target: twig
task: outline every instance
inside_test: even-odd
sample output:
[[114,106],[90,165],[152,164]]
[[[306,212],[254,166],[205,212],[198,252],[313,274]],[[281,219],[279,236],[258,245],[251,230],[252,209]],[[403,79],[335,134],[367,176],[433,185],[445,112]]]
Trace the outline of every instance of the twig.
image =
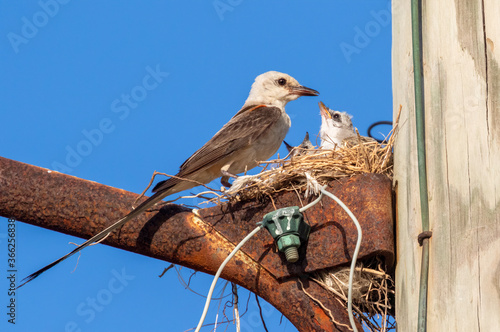
[[232,285],[233,302],[234,308],[233,310],[236,323],[236,331],[239,332],[240,332],[241,328],[240,327],[240,318],[238,306],[238,293],[237,286],[235,283],[231,283]]
[[333,322],[337,325],[343,326],[349,329],[349,330],[353,330],[352,329],[350,326],[350,325],[340,323],[335,320],[330,309],[326,308],[321,301],[317,299],[307,292],[304,287],[301,280],[299,279],[297,279],[301,286],[303,292],[319,305],[329,316],[332,321]]
[[174,264],[170,264],[166,269],[165,267],[163,271],[159,276],[159,278],[162,278],[165,274],[167,272],[174,267]]
[[265,323],[264,318],[262,313],[262,309],[259,301],[258,296],[256,293],[255,296],[256,302],[259,308],[259,312],[260,316],[263,326],[264,330],[267,332],[269,332]]
[[[147,191],[151,186],[154,181],[155,177],[158,175],[163,175],[172,178],[180,179],[181,180],[194,183],[198,186],[202,186],[213,192],[215,191],[219,191],[220,193],[220,190],[213,189],[209,187],[205,184],[198,181],[186,178],[181,177],[174,175],[170,175],[166,173],[158,172],[155,170],[152,176],[148,185],[134,201],[133,206],[135,209],[135,206],[139,199],[140,199],[144,196]],[[174,201],[169,201],[172,202]]]

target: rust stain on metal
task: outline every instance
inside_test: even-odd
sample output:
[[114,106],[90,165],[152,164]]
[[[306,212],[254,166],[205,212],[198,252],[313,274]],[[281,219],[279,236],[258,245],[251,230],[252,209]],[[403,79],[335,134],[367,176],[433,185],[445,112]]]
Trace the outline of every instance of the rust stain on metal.
[[[296,276],[350,262],[356,244],[357,236],[356,227],[343,209],[335,202],[326,196],[322,202],[305,212],[306,219],[312,226],[310,238],[306,246],[301,246],[299,252],[302,258],[296,264],[287,264],[282,254],[277,253],[273,240],[267,232],[261,232],[254,236],[242,250],[257,261],[278,279]],[[394,263],[394,247],[391,190],[391,182],[385,175],[367,174],[332,182],[328,189],[345,203],[357,217],[363,230],[363,239],[359,259],[375,255],[384,256],[389,267]],[[200,210],[200,214],[233,243],[238,243],[265,214],[274,210],[272,202],[247,202]],[[277,207],[300,205],[299,200],[294,192],[287,192],[274,198],[274,202]]]
[[[297,281],[297,276],[348,262],[353,252],[356,240],[355,228],[345,212],[330,199],[324,198],[322,203],[307,211],[306,218],[313,227],[307,246],[302,247],[303,259],[293,265],[286,265],[282,256],[276,252],[271,236],[264,230],[256,234],[228,264],[222,274],[223,278],[236,283],[256,293],[277,308],[301,331],[349,331],[347,313],[332,295],[313,282],[304,279],[304,288],[331,310],[335,320],[340,325],[335,325],[321,307],[304,293]],[[46,228],[81,237],[88,238],[129,212],[137,195],[129,192],[0,157],[0,215]],[[248,202],[200,210],[201,220],[188,209],[175,205],[168,205],[157,212],[147,212],[109,236],[104,243],[113,246],[213,274],[238,242],[255,227],[264,214],[274,209],[269,202]],[[392,225],[391,183],[385,176],[369,174],[332,182],[329,189],[347,204],[356,215],[363,227],[363,241],[360,256],[383,255],[390,265],[394,259]],[[285,193],[274,198],[277,207],[300,205],[294,193]],[[51,261],[56,257],[47,257],[47,263]]]

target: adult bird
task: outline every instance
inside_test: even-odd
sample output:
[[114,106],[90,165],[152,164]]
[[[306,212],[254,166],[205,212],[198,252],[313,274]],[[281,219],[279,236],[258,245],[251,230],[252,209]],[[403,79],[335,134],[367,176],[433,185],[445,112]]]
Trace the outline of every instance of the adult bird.
[[224,185],[229,186],[229,178],[257,166],[258,162],[266,160],[276,153],[287,133],[291,124],[290,118],[285,111],[285,104],[302,96],[318,96],[318,91],[302,86],[292,76],[274,71],[270,71],[256,77],[249,94],[242,108],[204,145],[182,164],[176,176],[164,181],[159,182],[153,189],[154,194],[126,215],[64,256],[28,276],[19,287],[34,279],[44,272],[91,244],[101,240],[113,231],[140,214],[167,196],[194,187],[199,183],[206,184],[219,177]]
[[322,121],[320,129],[320,136],[321,142],[320,147],[323,149],[333,149],[344,144],[355,145],[359,144],[359,138],[362,142],[373,142],[377,141],[369,137],[362,136],[358,138],[357,134],[352,123],[351,116],[345,112],[335,111],[325,106],[323,102],[319,102],[319,105]]

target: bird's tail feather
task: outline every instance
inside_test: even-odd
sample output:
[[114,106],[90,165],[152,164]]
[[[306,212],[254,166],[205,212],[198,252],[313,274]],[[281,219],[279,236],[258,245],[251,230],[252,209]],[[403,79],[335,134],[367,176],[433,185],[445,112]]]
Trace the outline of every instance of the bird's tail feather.
[[36,278],[46,271],[85,248],[93,243],[100,241],[109,234],[123,225],[128,221],[134,218],[143,212],[168,195],[173,194],[175,191],[175,185],[178,181],[171,181],[173,182],[171,186],[163,186],[162,190],[157,192],[142,203],[124,217],[78,246],[72,251],[28,276],[22,280],[22,284],[17,287],[18,288],[22,286]]

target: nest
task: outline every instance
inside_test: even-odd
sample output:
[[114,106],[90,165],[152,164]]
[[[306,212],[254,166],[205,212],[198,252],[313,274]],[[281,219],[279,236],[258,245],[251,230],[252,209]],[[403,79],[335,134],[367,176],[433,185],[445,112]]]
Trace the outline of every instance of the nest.
[[[386,331],[395,329],[394,314],[394,282],[390,275],[385,272],[384,265],[379,257],[365,262],[361,262],[356,265],[353,282],[353,313],[364,325],[369,331]],[[349,267],[339,267],[315,273],[311,278],[330,292],[334,294],[337,299],[347,310],[348,284],[350,269]]]
[[367,141],[359,137],[359,141],[347,143],[333,150],[311,149],[303,149],[299,154],[289,158],[268,161],[261,163],[262,170],[259,174],[241,176],[234,181],[232,187],[209,201],[219,204],[224,201],[235,202],[259,199],[266,196],[270,197],[275,194],[282,191],[306,190],[308,182],[308,177],[313,177],[321,186],[333,180],[368,173],[375,173],[384,174],[392,179],[393,173],[393,150],[394,135],[391,135],[387,142],[381,144],[375,141]]

